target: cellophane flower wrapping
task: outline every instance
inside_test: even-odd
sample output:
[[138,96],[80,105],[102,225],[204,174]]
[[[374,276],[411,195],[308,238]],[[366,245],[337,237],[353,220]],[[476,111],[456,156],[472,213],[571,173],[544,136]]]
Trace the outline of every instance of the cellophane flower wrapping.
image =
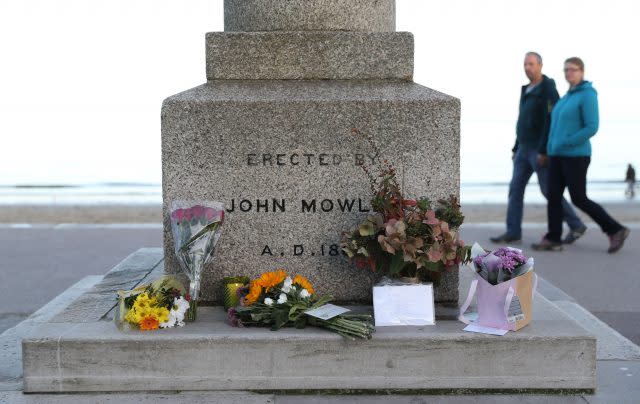
[[245,287],[238,289],[238,294],[241,304],[228,310],[228,319],[230,324],[236,327],[255,326],[269,326],[274,331],[286,327],[303,328],[307,325],[315,326],[328,329],[352,340],[357,339],[370,339],[375,329],[372,323],[372,316],[366,313],[345,313],[326,319],[317,318],[307,314],[309,310],[317,309],[328,304],[334,299],[330,296],[317,296],[313,286],[307,278],[301,275],[290,277],[282,268],[275,271],[263,273],[259,278],[252,280]]
[[189,286],[190,308],[184,318],[188,321],[195,321],[197,312],[197,302],[199,297],[201,277],[203,269],[213,258],[216,245],[219,239],[221,227],[224,220],[224,206],[221,202],[205,201],[184,201],[178,200],[171,203],[171,225],[176,256],[182,270],[189,279]]
[[495,285],[523,275],[532,270],[534,266],[534,259],[531,257],[527,258],[520,249],[509,247],[502,247],[492,251],[486,251],[476,242],[472,248],[471,255],[473,260],[472,265],[475,271],[490,284]]
[[190,306],[186,296],[186,290],[183,284],[176,278],[170,275],[165,275],[151,283],[139,286],[130,291],[121,290],[117,291],[118,303],[114,319],[118,328],[122,330],[140,330],[144,331],[171,328],[184,325],[184,318]]

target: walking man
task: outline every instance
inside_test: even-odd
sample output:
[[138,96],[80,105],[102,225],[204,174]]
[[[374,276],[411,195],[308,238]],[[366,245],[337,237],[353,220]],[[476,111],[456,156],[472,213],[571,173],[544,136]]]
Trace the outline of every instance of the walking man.
[[[554,80],[542,74],[542,58],[537,52],[529,52],[525,55],[524,66],[525,74],[530,81],[529,85],[522,85],[518,119],[516,129],[517,138],[513,150],[513,171],[509,189],[508,204],[506,222],[506,232],[499,236],[490,238],[493,243],[516,243],[521,241],[524,198],[525,189],[532,174],[536,173],[541,192],[547,199],[548,179],[548,170],[547,145],[551,110],[559,98]],[[562,204],[564,221],[568,224],[570,230],[562,243],[571,244],[583,235],[586,231],[586,226],[577,216],[571,205],[563,197]]]
[[628,164],[625,181],[627,184],[627,189],[625,193],[627,197],[631,199],[635,197],[635,191],[636,175],[634,167],[630,164]]

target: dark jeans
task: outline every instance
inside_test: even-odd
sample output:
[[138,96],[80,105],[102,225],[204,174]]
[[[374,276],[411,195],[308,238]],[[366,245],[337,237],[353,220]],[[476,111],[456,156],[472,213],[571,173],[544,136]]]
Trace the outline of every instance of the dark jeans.
[[[547,197],[548,179],[548,166],[543,167],[538,164],[537,160],[538,150],[522,146],[518,148],[513,160],[513,173],[509,188],[508,202],[506,222],[507,227],[506,231],[511,237],[521,238],[522,234],[522,225],[524,205],[524,199],[525,189],[533,173],[536,173],[541,192],[545,198]],[[562,202],[563,216],[571,230],[578,230],[584,228],[585,226],[569,203],[563,197]]]
[[586,191],[586,182],[587,170],[590,163],[590,157],[561,157],[551,156],[549,162],[548,230],[546,237],[549,241],[557,242],[561,241],[563,211],[562,206],[563,195],[565,188],[569,188],[569,193],[573,204],[586,213],[595,221],[606,234],[611,235],[622,229],[622,225],[608,215],[600,205],[587,198]]

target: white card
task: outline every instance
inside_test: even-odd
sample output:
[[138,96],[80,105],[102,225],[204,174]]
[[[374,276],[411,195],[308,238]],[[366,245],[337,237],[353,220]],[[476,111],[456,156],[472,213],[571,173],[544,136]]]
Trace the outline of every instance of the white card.
[[304,313],[311,316],[324,320],[328,320],[332,318],[350,311],[349,309],[331,304],[326,304],[318,308],[305,311]]
[[502,336],[506,334],[509,330],[497,329],[489,327],[485,327],[473,324],[471,324],[466,327],[462,330],[469,332],[480,333],[494,335]]
[[373,291],[373,297],[375,321],[376,327],[385,326],[414,326],[435,325],[435,314],[433,288],[432,283],[427,284],[374,286]]

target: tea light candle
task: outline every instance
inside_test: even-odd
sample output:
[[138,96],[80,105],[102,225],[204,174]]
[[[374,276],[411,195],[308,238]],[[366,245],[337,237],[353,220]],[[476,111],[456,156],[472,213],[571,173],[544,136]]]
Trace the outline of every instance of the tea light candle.
[[240,300],[237,294],[238,289],[248,284],[251,280],[247,277],[224,277],[223,280],[223,291],[224,307],[227,311],[229,308],[239,306]]

